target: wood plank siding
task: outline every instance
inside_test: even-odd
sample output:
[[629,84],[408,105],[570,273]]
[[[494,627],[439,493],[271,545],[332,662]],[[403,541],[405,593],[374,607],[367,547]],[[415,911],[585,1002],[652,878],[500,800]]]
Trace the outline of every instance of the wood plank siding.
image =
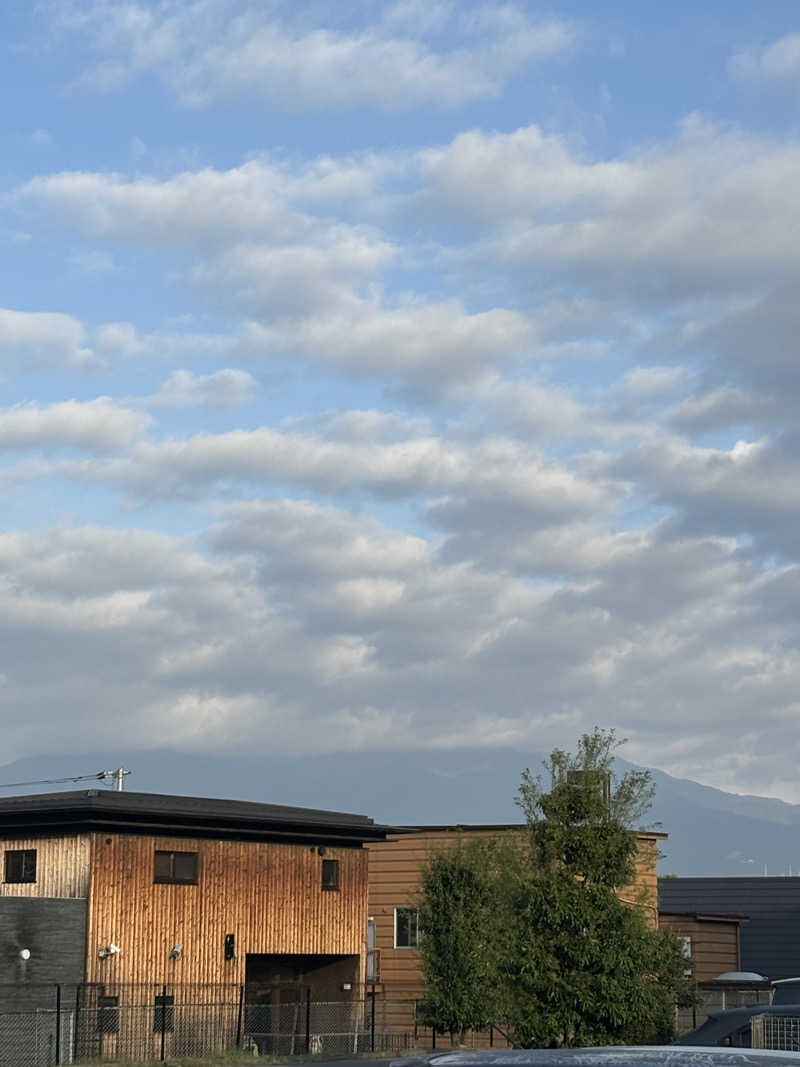
[[[398,907],[415,907],[420,871],[431,855],[474,839],[506,835],[519,838],[525,830],[517,825],[508,827],[426,828],[416,831],[390,834],[385,841],[367,843],[369,862],[369,915],[375,925],[375,943],[379,956],[380,986],[387,1000],[415,997],[423,988],[418,951],[413,948],[395,947],[395,912]],[[621,900],[644,907],[651,926],[657,926],[657,872],[658,840],[664,838],[665,834],[639,833],[635,883],[619,893]]]
[[699,983],[711,982],[723,972],[740,971],[739,944],[739,920],[688,915],[660,914],[659,926],[680,936],[691,938],[691,956],[694,980]]
[[0,881],[0,897],[87,898],[89,889],[90,855],[90,834],[84,833],[49,837],[39,836],[0,841],[0,880],[5,877],[5,852],[9,850],[36,850],[36,882],[7,883]]
[[[359,847],[325,847],[324,858],[339,860],[339,889],[322,889],[320,851],[303,844],[108,833],[92,834],[87,964],[88,982],[149,982],[244,983],[246,954],[318,954],[363,956],[367,915],[367,852]],[[156,850],[198,853],[198,884],[154,884],[154,855]],[[223,953],[226,934],[234,934],[236,958],[226,961]],[[101,961],[97,950],[112,942],[120,947],[120,954]],[[169,952],[178,943],[184,946],[179,960],[169,960]]]

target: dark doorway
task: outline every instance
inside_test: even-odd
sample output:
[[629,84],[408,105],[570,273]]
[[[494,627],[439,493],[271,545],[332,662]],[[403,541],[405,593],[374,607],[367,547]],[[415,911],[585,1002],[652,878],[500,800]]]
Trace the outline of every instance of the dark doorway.
[[[359,957],[335,955],[291,955],[247,954],[245,976],[245,1030],[255,1042],[261,1054],[274,1053],[285,1055],[308,1052],[313,1028],[315,1041],[321,1036],[316,1033],[325,1018],[332,1021],[344,1012],[349,1017],[349,1004],[358,994]],[[312,1011],[316,1017],[317,1027],[312,1026]],[[324,1029],[330,1029],[326,1022]]]

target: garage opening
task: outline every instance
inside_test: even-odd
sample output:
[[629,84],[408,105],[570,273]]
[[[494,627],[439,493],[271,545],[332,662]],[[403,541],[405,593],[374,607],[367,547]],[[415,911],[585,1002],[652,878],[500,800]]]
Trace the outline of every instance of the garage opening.
[[258,1047],[259,1053],[294,1054],[304,1052],[349,1051],[350,1035],[361,1028],[362,1005],[359,1000],[359,957],[355,955],[291,955],[247,954],[245,976],[245,1030]]

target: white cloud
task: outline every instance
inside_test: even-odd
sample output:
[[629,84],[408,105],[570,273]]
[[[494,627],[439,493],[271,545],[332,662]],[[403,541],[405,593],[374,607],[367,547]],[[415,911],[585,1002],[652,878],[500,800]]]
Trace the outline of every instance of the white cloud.
[[247,372],[232,368],[226,368],[207,375],[194,375],[190,370],[180,369],[173,371],[153,397],[148,399],[151,405],[168,407],[200,407],[222,409],[235,407],[251,401],[258,387],[255,379]]
[[435,504],[439,518],[452,512],[488,509],[500,521],[514,515],[515,521],[537,526],[612,507],[615,495],[613,489],[600,479],[587,480],[515,439],[489,436],[471,444],[433,436],[416,436],[387,443],[338,439],[265,427],[251,431],[238,430],[219,434],[199,434],[185,439],[138,443],[127,456],[72,466],[74,476],[118,486],[136,496],[147,498],[193,495],[209,492],[210,487],[243,484],[279,486],[289,484],[333,494],[364,490],[386,499],[414,498],[447,493]]
[[294,351],[315,362],[341,369],[356,378],[369,378],[412,383],[412,387],[430,394],[471,390],[492,380],[495,366],[534,354],[537,337],[536,323],[516,311],[500,308],[468,315],[456,300],[439,303],[417,303],[391,309],[365,301],[350,301],[330,314],[310,315],[295,323],[277,324],[249,322],[243,340],[254,349]]
[[0,308],[0,364],[22,369],[61,366],[90,367],[97,363],[94,354],[87,344],[86,331],[82,323],[72,315],[53,312],[31,312]]
[[65,401],[42,407],[34,403],[25,403],[0,411],[0,449],[12,450],[29,449],[57,449],[63,447],[72,447],[97,452],[121,449],[143,434],[150,422],[149,416],[118,404],[108,397],[99,397],[89,402]]
[[302,214],[290,209],[287,203],[287,177],[265,161],[252,161],[223,172],[209,168],[179,173],[166,180],[144,177],[128,180],[117,174],[85,172],[66,172],[32,179],[20,190],[23,196],[45,201],[58,211],[68,211],[71,223],[80,225],[87,234],[106,239],[147,243],[155,246],[184,245],[193,247],[200,243],[256,235],[279,242],[303,236],[310,225]]
[[[165,0],[156,4],[94,0],[90,4],[54,7],[54,24],[103,57],[89,66],[82,82],[102,91],[115,90],[131,79],[155,71],[186,105],[198,107],[247,94],[265,99],[272,110],[292,113],[346,108],[356,105],[399,112],[427,105],[454,107],[475,99],[496,96],[509,79],[530,64],[567,50],[575,40],[577,26],[559,18],[532,20],[518,7],[497,4],[457,9],[430,4],[424,18],[412,17],[408,3],[387,6],[377,20],[343,26],[343,12],[331,6],[322,24],[309,25],[303,14],[286,5],[232,4],[226,0]],[[454,43],[447,48],[436,47],[446,29]]]
[[768,283],[798,264],[798,247],[790,238],[794,219],[800,215],[800,192],[791,177],[800,165],[800,147],[792,141],[769,141],[732,127],[716,126],[695,115],[685,120],[676,139],[620,158],[595,161],[580,158],[561,137],[530,127],[507,134],[465,133],[448,145],[421,153],[430,208],[465,226],[493,234],[493,253],[514,267],[528,270],[537,265],[573,271],[573,281],[591,282],[599,293],[626,290],[626,297],[646,294],[649,299],[693,298],[735,285]]
[[737,52],[730,61],[730,68],[733,74],[741,78],[757,82],[769,82],[796,81],[800,75],[800,33],[792,32],[766,45],[746,48]]

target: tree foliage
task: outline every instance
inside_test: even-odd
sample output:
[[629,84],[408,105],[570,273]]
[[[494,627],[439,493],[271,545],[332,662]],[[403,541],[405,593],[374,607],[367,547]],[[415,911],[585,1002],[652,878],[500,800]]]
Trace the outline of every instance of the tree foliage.
[[545,779],[525,772],[517,799],[526,817],[527,832],[514,843],[481,843],[432,858],[423,875],[420,897],[424,973],[428,992],[424,1008],[437,1029],[456,1033],[493,1024],[512,1034],[516,1045],[542,1047],[669,1041],[673,1033],[675,1004],[692,1001],[681,944],[674,935],[651,928],[644,906],[631,906],[628,887],[634,882],[637,847],[636,825],[649,810],[654,790],[648,771],[633,770],[615,778],[612,758],[620,744],[613,731],[597,730],[580,738],[575,755],[556,749],[545,764]]
[[510,850],[501,842],[472,841],[468,844],[432,855],[422,873],[420,888],[419,927],[423,932],[420,946],[427,993],[419,1008],[420,1016],[439,1031],[448,1032],[460,1040],[466,1030],[487,1028],[502,1010],[497,984],[498,964],[497,952],[502,926],[498,909],[499,872],[513,862]]

